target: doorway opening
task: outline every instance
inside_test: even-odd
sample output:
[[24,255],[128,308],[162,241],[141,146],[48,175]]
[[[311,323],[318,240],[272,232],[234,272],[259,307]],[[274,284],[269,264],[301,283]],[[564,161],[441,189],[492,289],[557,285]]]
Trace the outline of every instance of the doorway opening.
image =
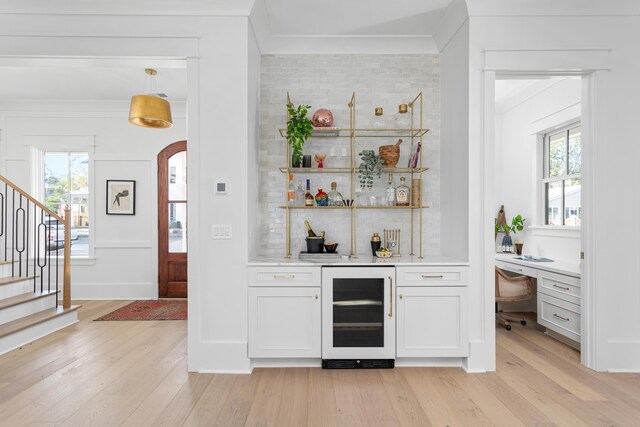
[[187,141],[178,141],[164,148],[158,155],[158,266],[159,278],[158,282],[160,298],[187,298],[187,151]]

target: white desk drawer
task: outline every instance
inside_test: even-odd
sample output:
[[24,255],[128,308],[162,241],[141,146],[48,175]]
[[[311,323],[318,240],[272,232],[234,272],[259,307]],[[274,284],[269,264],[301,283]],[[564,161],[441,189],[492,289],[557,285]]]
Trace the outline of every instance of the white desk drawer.
[[581,301],[581,296],[580,279],[573,277],[540,270],[538,278],[538,292],[553,296],[565,301],[580,305]]
[[397,286],[468,286],[468,268],[464,266],[448,267],[407,267],[399,266],[397,269]]
[[528,267],[513,263],[496,260],[495,263],[496,267],[511,273],[528,276],[534,278],[538,278],[538,270],[533,268]]
[[248,285],[252,287],[269,286],[267,287],[290,286],[321,286],[321,266],[316,267],[249,267],[249,280]]
[[548,328],[575,341],[580,342],[581,321],[580,306],[559,299],[552,296],[538,293],[538,311],[537,315],[539,324]]

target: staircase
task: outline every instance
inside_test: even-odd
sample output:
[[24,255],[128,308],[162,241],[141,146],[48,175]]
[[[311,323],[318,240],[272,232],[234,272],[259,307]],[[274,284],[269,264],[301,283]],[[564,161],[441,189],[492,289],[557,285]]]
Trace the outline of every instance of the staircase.
[[70,211],[66,209],[64,218],[50,210],[27,193],[5,178],[0,175],[0,355],[5,353],[72,324],[77,322],[77,310],[80,306],[71,306],[70,283],[70,251],[65,249],[70,248]]

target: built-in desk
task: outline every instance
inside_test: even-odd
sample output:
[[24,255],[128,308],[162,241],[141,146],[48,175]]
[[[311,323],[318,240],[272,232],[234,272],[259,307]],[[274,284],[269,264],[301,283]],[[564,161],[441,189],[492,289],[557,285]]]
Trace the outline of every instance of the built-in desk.
[[496,267],[513,273],[524,275],[537,279],[537,323],[546,327],[548,334],[578,348],[579,348],[580,338],[581,289],[580,284],[581,271],[579,263],[561,262],[538,262],[516,259],[514,254],[496,254]]

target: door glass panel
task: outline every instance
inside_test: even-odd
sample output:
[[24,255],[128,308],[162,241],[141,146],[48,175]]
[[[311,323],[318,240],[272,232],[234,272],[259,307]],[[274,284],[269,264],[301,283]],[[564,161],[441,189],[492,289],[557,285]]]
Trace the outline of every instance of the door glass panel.
[[186,167],[186,152],[182,151],[171,156],[168,160],[168,183],[169,195],[168,193],[169,200],[186,200],[187,196]]
[[171,253],[187,253],[187,245],[186,238],[187,234],[186,230],[187,220],[187,207],[186,203],[168,203],[168,237],[169,235],[168,244],[168,251]]
[[357,279],[353,278],[345,279],[333,279],[333,347],[384,347],[384,278]]

